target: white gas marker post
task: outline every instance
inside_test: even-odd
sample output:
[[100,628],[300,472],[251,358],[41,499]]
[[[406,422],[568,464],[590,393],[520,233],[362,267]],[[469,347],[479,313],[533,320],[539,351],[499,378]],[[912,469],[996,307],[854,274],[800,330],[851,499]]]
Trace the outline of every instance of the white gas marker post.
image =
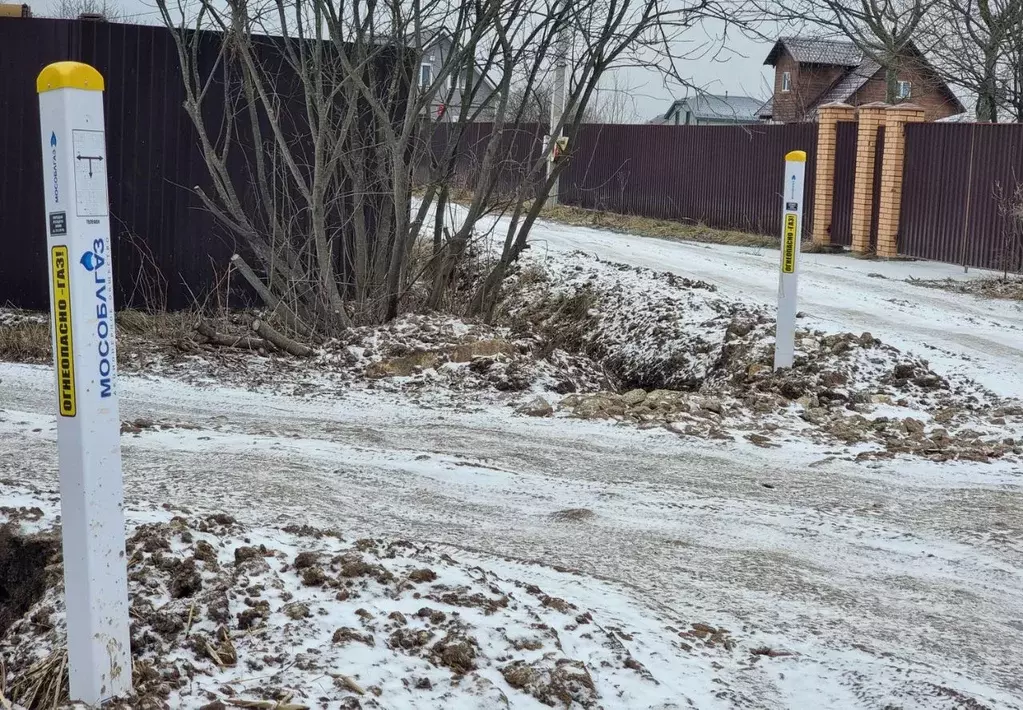
[[56,401],[70,686],[70,699],[94,705],[115,696],[128,695],[132,690],[120,438],[120,424],[116,388],[116,360],[103,103],[104,78],[92,67],[75,62],[59,62],[44,68],[37,80],[40,108],[52,338],[56,375]]
[[792,151],[785,156],[786,164],[783,197],[783,215],[777,321],[774,370],[793,367],[794,345],[797,308],[797,289],[800,247],[802,226],[806,153],[802,151]]

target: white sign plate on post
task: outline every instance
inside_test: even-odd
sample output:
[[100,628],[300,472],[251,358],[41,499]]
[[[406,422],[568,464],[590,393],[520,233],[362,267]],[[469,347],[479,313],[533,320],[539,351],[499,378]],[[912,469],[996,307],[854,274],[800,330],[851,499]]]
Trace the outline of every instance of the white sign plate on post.
[[783,196],[783,214],[776,336],[774,370],[792,368],[794,360],[794,347],[797,306],[797,291],[803,210],[806,152],[802,151],[792,151],[785,156],[786,162]]
[[52,338],[56,375],[57,424],[70,688],[71,700],[96,705],[112,697],[129,695],[132,689],[120,442],[120,424],[116,388],[116,356],[103,106],[103,78],[93,67],[75,62],[60,62],[44,68],[37,80],[40,108]]
[[105,141],[104,131],[98,130],[86,130],[74,129],[72,133],[72,147],[74,156],[75,180],[76,214],[80,217],[108,216]]

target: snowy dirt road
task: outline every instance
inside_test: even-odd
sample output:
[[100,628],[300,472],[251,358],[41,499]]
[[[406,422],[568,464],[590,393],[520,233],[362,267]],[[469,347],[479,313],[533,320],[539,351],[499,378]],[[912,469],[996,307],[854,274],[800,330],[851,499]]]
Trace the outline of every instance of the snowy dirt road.
[[[162,503],[228,513],[254,525],[300,522],[341,529],[350,535],[396,536],[451,545],[528,577],[558,566],[609,582],[644,604],[667,626],[699,622],[729,629],[739,645],[713,651],[706,670],[680,681],[678,705],[702,708],[1023,708],[1023,478],[1010,463],[933,462],[920,458],[855,463],[826,447],[790,438],[777,450],[594,421],[522,418],[497,405],[419,405],[399,395],[347,389],[310,398],[197,386],[160,378],[123,375],[120,381],[122,419],[146,418],[157,425],[123,437],[127,504],[135,509]],[[904,279],[962,276],[956,268],[932,264],[864,262],[843,256],[807,254],[800,292],[805,324],[831,332],[863,331],[929,360],[937,371],[965,375],[1003,396],[1023,396],[1023,311],[1013,302],[983,300],[910,285]],[[737,300],[769,304],[775,295],[777,252],[668,242],[544,224],[535,229],[535,252],[582,250],[605,259],[706,280]],[[56,465],[51,372],[45,367],[0,363],[0,477],[54,488]]]
[[[559,565],[622,584],[667,619],[712,624],[730,629],[740,646],[713,659],[716,673],[692,679],[686,698],[696,707],[801,708],[1023,708],[1023,668],[1017,650],[1023,646],[1023,499],[1016,475],[1004,466],[903,462],[874,468],[827,459],[827,450],[802,446],[769,451],[734,443],[686,443],[669,433],[579,421],[528,419],[491,406],[468,411],[417,408],[401,400],[361,393],[314,400],[193,387],[168,380],[122,377],[122,418],[146,417],[159,424],[187,425],[123,436],[127,505],[162,502],[230,513],[258,524],[299,520],[378,536],[397,535],[452,544],[484,554]],[[56,469],[50,373],[46,368],[0,363],[4,399],[0,417],[0,476],[52,486]],[[764,646],[796,654],[750,662],[750,650]],[[581,507],[595,514],[586,520],[560,520],[556,512]]]

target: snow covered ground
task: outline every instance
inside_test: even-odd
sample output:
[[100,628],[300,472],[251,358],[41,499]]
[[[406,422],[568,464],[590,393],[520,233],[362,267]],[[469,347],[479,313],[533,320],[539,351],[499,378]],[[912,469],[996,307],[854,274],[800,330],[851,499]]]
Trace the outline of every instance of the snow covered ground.
[[[129,511],[146,511],[162,503],[231,515],[255,531],[296,523],[340,529],[346,537],[408,538],[505,577],[527,582],[641,631],[645,665],[658,683],[645,697],[615,695],[604,682],[598,705],[607,707],[790,708],[1023,708],[1023,480],[1012,463],[933,462],[907,458],[858,464],[838,456],[838,447],[800,441],[765,450],[748,443],[700,439],[606,422],[521,417],[496,404],[418,407],[400,394],[344,390],[331,397],[301,398],[140,376],[121,377],[122,419],[148,418],[155,425],[122,437]],[[1023,395],[1023,316],[1016,303],[984,301],[905,284],[904,277],[941,278],[955,269],[932,264],[863,262],[840,256],[804,255],[803,308],[816,327],[829,331],[864,331],[929,360],[936,371],[972,377],[1002,396]],[[584,250],[604,258],[709,281],[738,300],[768,304],[776,288],[775,252],[673,243],[544,224],[536,230],[535,252]],[[53,491],[56,469],[50,372],[45,367],[0,363],[0,479]],[[677,635],[694,623],[727,629],[734,643],[704,648]],[[529,707],[524,697],[512,695],[512,707]]]

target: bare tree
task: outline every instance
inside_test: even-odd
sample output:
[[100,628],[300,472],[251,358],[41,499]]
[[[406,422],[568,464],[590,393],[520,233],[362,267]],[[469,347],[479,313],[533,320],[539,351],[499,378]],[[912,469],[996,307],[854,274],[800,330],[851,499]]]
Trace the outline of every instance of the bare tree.
[[[529,233],[565,160],[545,175],[554,142],[549,136],[539,147],[511,195],[498,190],[500,173],[510,149],[505,136],[515,132],[531,110],[531,101],[514,101],[516,95],[532,97],[549,82],[561,37],[570,37],[571,71],[561,124],[551,127],[550,135],[575,134],[603,75],[625,57],[643,47],[662,46],[706,18],[735,22],[739,0],[474,0],[465,4],[441,0],[356,0],[338,3],[327,0],[226,0],[156,0],[165,24],[173,31],[185,85],[185,109],[195,128],[211,181],[194,192],[223,227],[245,245],[247,254],[235,260],[241,269],[251,257],[257,264],[244,273],[266,303],[293,331],[329,335],[355,322],[379,322],[396,317],[417,285],[428,284],[428,305],[437,306],[457,264],[485,218],[500,209],[505,216],[494,259],[462,307],[483,316],[493,312],[507,270],[527,246]],[[484,111],[493,124],[460,224],[443,219],[451,198],[459,144]],[[439,62],[424,68],[424,52],[442,30],[451,45]],[[423,192],[414,195],[417,170]]]
[[632,98],[635,89],[619,70],[608,73],[597,88],[591,109],[587,118],[588,123],[621,124],[634,122],[637,116],[634,102]]
[[1004,69],[1000,72],[1003,94],[1000,98],[1000,103],[1010,114],[1014,122],[1023,122],[1023,31],[1018,30],[1010,34],[1008,44]]
[[1014,100],[1013,46],[1023,32],[1023,3],[1019,0],[938,0],[939,11],[927,31],[933,47],[934,65],[949,84],[961,87],[977,97],[976,120],[997,122],[999,108],[1005,104],[1010,110]]
[[774,16],[784,21],[810,24],[822,31],[829,31],[844,37],[853,42],[862,53],[885,70],[886,102],[895,103],[900,99],[898,91],[898,80],[900,69],[915,56],[925,54],[931,48],[920,46],[922,31],[931,18],[938,0],[780,0],[776,3],[766,2],[762,7],[773,8]]
[[115,3],[108,0],[59,0],[55,12],[55,17],[66,19],[77,19],[84,15],[100,15],[107,20],[116,20],[121,18],[123,13],[120,7]]

